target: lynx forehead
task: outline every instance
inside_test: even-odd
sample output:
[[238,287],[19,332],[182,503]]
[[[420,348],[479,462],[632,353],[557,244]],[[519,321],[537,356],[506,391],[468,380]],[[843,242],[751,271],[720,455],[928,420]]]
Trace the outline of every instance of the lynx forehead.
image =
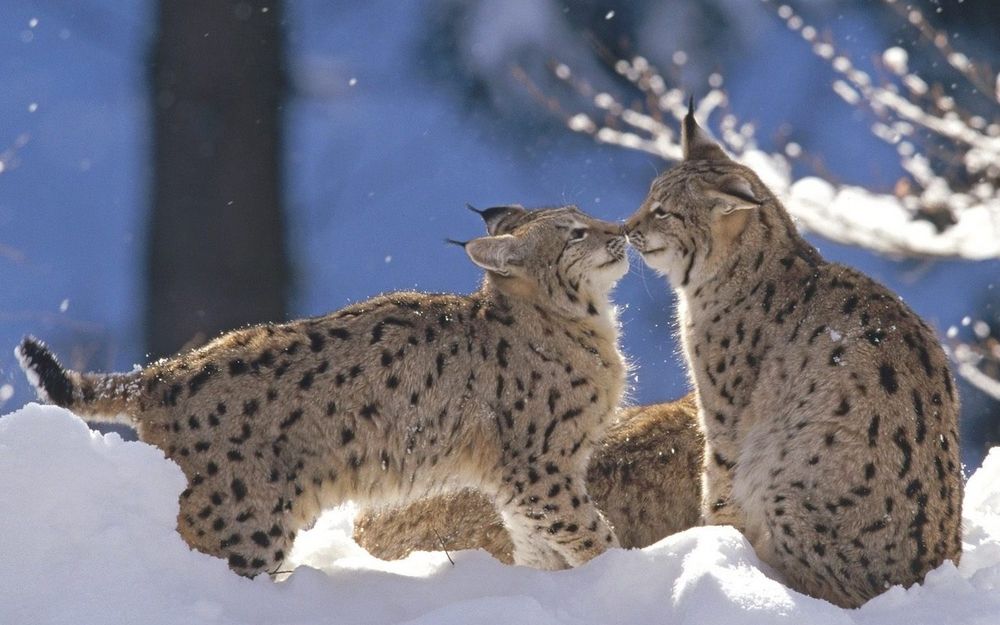
[[798,235],[784,208],[751,170],[729,159],[701,130],[690,112],[684,122],[685,161],[656,179],[645,202],[627,224],[628,237],[650,266],[665,274],[679,295],[678,313],[684,350],[698,395],[700,419],[706,432],[704,512],[709,522],[734,524],[745,532],[759,554],[797,589],[844,606],[857,606],[894,584],[911,585],[947,558],[957,562],[961,554],[960,527],[962,492],[957,424],[958,400],[945,356],[930,328],[891,292],[859,272],[826,261]]
[[551,568],[580,564],[618,541],[589,498],[584,477],[593,442],[600,439],[623,392],[624,368],[617,344],[617,321],[607,293],[627,268],[621,227],[594,219],[574,208],[538,210],[512,231],[465,242],[466,254],[487,272],[481,289],[468,296],[397,293],[377,297],[322,317],[233,331],[200,348],[125,374],[105,375],[65,371],[42,344],[29,337],[17,353],[44,398],[92,418],[122,414],[136,425],[140,438],[163,449],[185,472],[189,485],[180,497],[179,531],[194,548],[225,558],[235,571],[247,575],[279,569],[298,530],[311,525],[322,509],[349,499],[368,504],[390,504],[464,488],[477,488],[492,498],[511,536],[517,563]]

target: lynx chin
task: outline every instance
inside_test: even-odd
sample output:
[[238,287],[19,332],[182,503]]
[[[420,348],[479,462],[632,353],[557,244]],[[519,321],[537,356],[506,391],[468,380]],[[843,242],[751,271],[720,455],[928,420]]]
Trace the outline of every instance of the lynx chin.
[[709,523],[734,525],[744,532],[761,558],[781,574],[793,588],[844,607],[855,607],[897,583],[909,587],[945,560],[960,560],[962,484],[957,423],[959,403],[948,362],[932,330],[893,293],[858,271],[825,260],[799,234],[779,201],[750,169],[731,160],[697,124],[690,110],[683,123],[684,162],[656,178],[645,201],[627,223],[628,236],[647,264],[666,275],[679,296],[678,315],[684,351],[698,395],[699,415],[706,436],[703,511]]
[[298,531],[311,525],[322,510],[349,499],[366,504],[398,504],[431,495],[472,487],[488,495],[511,535],[516,563],[550,569],[579,565],[619,542],[587,493],[585,475],[593,445],[602,438],[623,393],[625,367],[617,345],[618,323],[608,292],[628,269],[621,226],[593,219],[572,206],[523,212],[521,223],[507,234],[477,238],[462,245],[470,258],[487,272],[480,289],[469,295],[398,293],[383,295],[322,317],[241,329],[223,335],[204,346],[120,375],[66,371],[41,342],[27,337],[15,351],[42,398],[91,419],[123,418],[137,428],[140,439],[160,447],[185,473],[189,486],[180,496],[179,532],[194,548],[227,559],[231,569],[247,576],[279,570]]

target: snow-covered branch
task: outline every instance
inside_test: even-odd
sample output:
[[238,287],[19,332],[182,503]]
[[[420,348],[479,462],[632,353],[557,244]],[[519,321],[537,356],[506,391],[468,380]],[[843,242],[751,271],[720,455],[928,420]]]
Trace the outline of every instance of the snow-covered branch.
[[[818,175],[795,179],[789,159],[801,158],[804,150],[796,143],[786,143],[783,153],[767,153],[757,147],[754,127],[727,110],[722,75],[709,76],[710,92],[700,101],[697,116],[714,129],[735,158],[754,168],[781,198],[803,228],[830,239],[894,256],[981,259],[1000,257],[1000,93],[990,95],[976,106],[989,109],[992,119],[967,112],[940,88],[931,85],[908,67],[909,54],[899,46],[887,49],[880,56],[888,75],[878,81],[857,66],[789,7],[765,1],[791,30],[798,32],[816,55],[826,61],[837,75],[831,89],[849,105],[866,109],[873,115],[872,134],[895,147],[901,167],[910,177],[896,185],[893,194],[831,182]],[[671,163],[682,157],[676,127],[685,112],[686,94],[666,77],[679,74],[688,57],[677,51],[665,73],[641,56],[615,61],[613,70],[632,84],[640,96],[627,106],[620,97],[605,91],[594,92],[585,78],[579,77],[565,64],[553,65],[553,73],[587,102],[592,112],[562,113],[559,103],[544,95],[547,107],[563,114],[567,127],[601,142],[649,153]],[[949,67],[976,86],[985,84],[983,68],[950,46],[947,36],[933,29],[916,9],[905,9],[906,19],[944,55]]]
[[1000,342],[992,332],[989,324],[983,320],[972,321],[969,316],[962,320],[962,326],[971,326],[975,338],[966,341],[958,340],[959,328],[955,326],[950,327],[946,335],[953,341],[947,348],[955,364],[958,375],[984,393],[1000,402]]

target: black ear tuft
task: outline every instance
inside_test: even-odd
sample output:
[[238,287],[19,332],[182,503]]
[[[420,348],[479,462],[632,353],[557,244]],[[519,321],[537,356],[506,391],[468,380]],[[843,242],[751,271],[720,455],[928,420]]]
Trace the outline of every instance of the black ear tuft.
[[468,241],[462,241],[446,238],[445,241],[448,244],[455,245],[463,248],[464,249],[468,243]]
[[689,109],[682,123],[682,147],[685,160],[730,160],[722,149],[698,124],[694,115],[693,96],[689,101]]

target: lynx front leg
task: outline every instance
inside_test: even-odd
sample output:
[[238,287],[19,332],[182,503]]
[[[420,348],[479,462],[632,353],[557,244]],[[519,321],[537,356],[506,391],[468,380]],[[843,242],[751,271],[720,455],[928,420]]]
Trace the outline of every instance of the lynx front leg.
[[499,512],[513,544],[512,557],[515,564],[543,570],[558,570],[570,568],[565,559],[548,541],[539,540],[538,531],[534,520],[525,516],[517,507],[511,506]]
[[702,506],[704,522],[709,525],[731,525],[743,532],[745,523],[742,512],[732,497],[733,485],[732,472],[735,466],[733,462],[727,458],[709,444],[705,445]]
[[515,545],[514,556],[515,563],[547,569],[573,567],[584,563],[611,547],[619,546],[618,540],[609,524],[593,503],[586,491],[583,474],[576,475],[567,473],[554,461],[543,458],[524,471],[512,472],[507,491],[498,498],[498,505]]

